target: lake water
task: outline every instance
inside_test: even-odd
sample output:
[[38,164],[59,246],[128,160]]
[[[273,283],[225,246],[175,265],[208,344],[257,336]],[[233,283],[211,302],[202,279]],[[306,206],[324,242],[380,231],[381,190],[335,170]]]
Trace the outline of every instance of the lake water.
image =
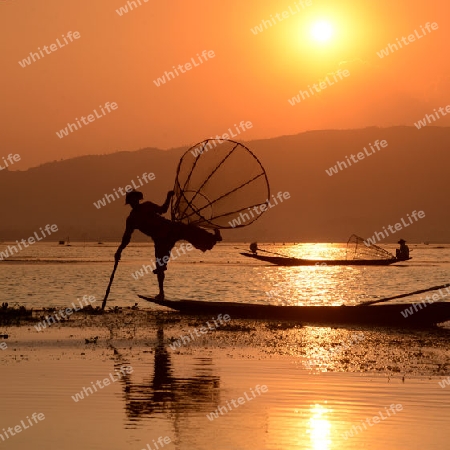
[[[372,358],[389,361],[376,373],[360,372],[350,369],[344,358],[337,360],[333,370],[308,368],[294,346],[295,335],[299,333],[312,352],[318,348],[318,337],[326,341],[334,332],[326,328],[312,328],[282,332],[262,330],[249,324],[258,345],[246,346],[231,331],[220,337],[213,336],[195,346],[185,346],[174,352],[167,346],[168,338],[191,329],[193,324],[179,323],[180,328],[175,334],[169,325],[159,325],[156,330],[152,319],[135,327],[118,317],[116,323],[97,328],[55,328],[38,334],[32,330],[10,328],[9,348],[2,354],[0,393],[2,404],[0,411],[0,428],[13,427],[34,413],[45,415],[45,420],[0,443],[3,448],[16,450],[34,447],[41,449],[134,450],[211,450],[294,450],[298,449],[327,450],[362,449],[384,450],[449,449],[450,387],[442,388],[438,384],[442,377],[394,373],[388,364],[395,359],[407,371],[415,365],[413,353],[408,368],[402,361],[401,342],[418,352],[414,336],[394,336],[390,342],[379,334],[368,334],[363,347],[369,354],[359,356],[364,362]],[[92,385],[119,372],[121,367],[133,368],[131,373],[94,391]],[[94,334],[99,337],[97,344],[85,344],[84,337]],[[157,447],[153,444],[160,438],[171,439],[168,445]],[[80,391],[85,393],[84,399],[73,400]],[[325,355],[323,360],[325,369],[330,358]],[[291,354],[280,354],[291,348]]]
[[[248,245],[224,243],[205,253],[195,250],[182,255],[170,262],[166,277],[166,297],[173,299],[195,299],[207,301],[230,301],[298,305],[326,305],[356,304],[366,300],[377,299],[409,292],[449,282],[450,245],[410,245],[412,260],[385,267],[318,266],[306,267],[278,267],[243,257],[238,253],[247,249]],[[61,246],[54,243],[46,244],[39,243],[0,263],[0,301],[37,307],[56,306],[62,307],[85,295],[103,298],[114,263],[113,257],[118,244],[107,244],[103,245],[75,243],[70,246]],[[153,295],[158,292],[156,278],[149,269],[136,279],[136,272],[143,269],[143,264],[150,265],[154,262],[153,244],[131,244],[123,253],[110,294],[109,305],[127,306],[139,301],[137,294]],[[259,245],[267,251],[305,258],[345,258],[345,244]],[[414,296],[400,301],[417,301],[422,297]],[[395,254],[395,246],[390,245],[384,247]]]
[[[131,275],[153,260],[153,245],[135,244],[124,251],[107,305],[124,307],[123,312],[100,315],[73,315],[68,323],[52,325],[39,333],[32,324],[0,326],[7,348],[0,351],[0,447],[15,450],[36,447],[40,449],[133,450],[297,450],[345,450],[349,449],[396,450],[449,449],[450,388],[438,385],[449,376],[450,331],[447,327],[436,332],[380,329],[283,326],[277,323],[232,320],[229,328],[219,329],[177,349],[169,345],[203,325],[203,318],[185,317],[166,311],[138,299],[137,293],[156,294],[156,277],[150,273],[137,279]],[[191,251],[168,264],[166,294],[171,298],[285,304],[356,304],[364,300],[382,298],[449,282],[450,246],[411,245],[413,260],[387,267],[274,267],[239,255],[246,245],[225,243],[206,253]],[[101,302],[110,276],[117,244],[100,245],[76,243],[68,247],[50,243],[34,245],[9,261],[0,262],[0,301],[31,307],[69,307],[78,297],[94,295]],[[260,245],[268,251],[309,258],[343,257],[346,245],[314,244],[283,245]],[[74,396],[101,380],[113,377],[123,366],[132,367],[132,372],[75,402]],[[13,435],[4,433],[32,417],[33,413],[45,415],[45,419]],[[419,301],[419,295],[401,301]],[[125,309],[138,303],[139,310]]]

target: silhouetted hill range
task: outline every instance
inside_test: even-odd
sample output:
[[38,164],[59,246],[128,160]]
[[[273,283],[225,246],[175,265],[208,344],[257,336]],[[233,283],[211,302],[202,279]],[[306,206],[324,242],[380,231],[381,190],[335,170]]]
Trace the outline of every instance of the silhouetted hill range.
[[[262,241],[344,242],[353,232],[367,238],[388,225],[394,225],[413,211],[424,210],[426,217],[381,242],[395,242],[401,237],[414,242],[450,242],[449,209],[450,128],[428,127],[418,130],[413,127],[371,128],[355,130],[330,130],[305,132],[297,135],[247,142],[246,144],[260,159],[268,174],[272,193],[288,191],[292,198],[270,210],[249,227],[223,232],[224,238],[229,241]],[[1,208],[0,241],[26,238],[46,224],[57,224],[60,230],[53,239],[90,240],[120,240],[129,210],[122,197],[99,209],[92,204],[119,187],[125,186],[145,173],[155,173],[156,179],[143,186],[142,190],[147,199],[160,203],[164,201],[166,192],[172,188],[178,161],[187,148],[164,150],[149,148],[136,151],[97,156],[86,156],[46,164],[23,171],[0,171],[0,202]],[[361,152],[376,140],[386,140],[389,146],[330,176],[325,171],[346,157]],[[134,240],[148,239],[136,231]]]

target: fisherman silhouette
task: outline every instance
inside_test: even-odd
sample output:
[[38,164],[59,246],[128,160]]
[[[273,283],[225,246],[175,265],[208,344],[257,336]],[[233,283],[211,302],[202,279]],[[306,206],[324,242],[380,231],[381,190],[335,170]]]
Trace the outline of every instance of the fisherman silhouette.
[[406,242],[404,239],[400,239],[397,244],[400,244],[400,248],[396,250],[396,258],[401,261],[404,261],[409,259],[409,252],[410,252],[409,248],[406,244]]
[[178,222],[174,222],[161,216],[168,211],[171,199],[174,194],[174,191],[169,191],[164,204],[160,206],[149,201],[140,203],[143,198],[142,192],[136,191],[131,191],[126,194],[126,200],[125,204],[129,204],[132,210],[126,221],[126,228],[120,245],[115,255],[116,263],[120,260],[122,252],[130,242],[132,233],[137,229],[146,235],[152,238],[155,247],[156,269],[152,271],[157,275],[159,287],[159,293],[155,298],[160,300],[164,299],[164,285],[165,273],[172,249],[179,240],[186,240],[196,248],[204,252],[213,248],[216,243],[222,240],[219,230],[215,228],[214,235],[199,227]]

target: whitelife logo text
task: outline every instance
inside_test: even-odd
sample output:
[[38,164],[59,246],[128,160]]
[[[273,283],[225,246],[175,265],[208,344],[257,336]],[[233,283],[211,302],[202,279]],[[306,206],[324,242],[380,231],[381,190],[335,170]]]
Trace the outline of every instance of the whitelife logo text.
[[[72,133],[77,130],[83,126],[80,121],[85,125],[93,122],[97,119],[101,118],[107,115],[107,114],[101,105],[99,107],[102,114],[100,115],[95,108],[92,114],[87,115],[87,117],[83,116],[82,115],[80,119],[74,118],[78,126],[74,123],[67,123],[67,127],[66,127],[58,132],[56,132],[57,136],[61,139],[64,137],[69,135],[69,130],[71,134]],[[118,108],[117,102],[106,102],[104,106],[108,113],[110,113]]]
[[5,158],[6,157],[2,157],[3,163],[4,164],[3,166],[0,162],[0,171],[3,170],[7,169],[9,166],[14,164],[15,163],[20,161],[21,159],[20,155],[18,154],[10,154]]
[[202,64],[208,61],[216,56],[213,50],[208,51],[204,50],[201,55],[197,54],[197,58],[192,57],[189,62],[177,66],[173,66],[173,71],[167,71],[160,77],[153,81],[156,86],[159,87],[164,84],[180,76],[180,71],[182,75],[183,74],[191,70],[195,67],[198,67]]
[[41,47],[38,47],[38,53],[30,52],[30,56],[18,62],[21,67],[24,68],[28,66],[33,62],[35,62],[40,59],[45,57],[45,55],[49,55],[59,49],[68,45],[75,40],[80,38],[81,36],[79,32],[73,32],[69,31],[66,36],[62,35],[62,39],[64,43],[62,43],[59,39],[56,39],[56,43],[54,43],[48,46],[43,46],[43,49],[41,51]]
[[[337,161],[336,165],[325,170],[328,176],[331,176],[338,173],[338,170],[342,170],[352,165],[352,161],[355,164],[362,160],[367,156],[370,156],[376,153],[374,148],[370,142],[369,146],[372,151],[370,153],[366,147],[363,148],[364,152],[358,152],[356,156],[353,154],[350,155],[350,160],[347,155],[344,159],[348,162],[342,161]],[[378,151],[388,146],[387,140],[382,140],[380,143],[378,139],[374,144]]]

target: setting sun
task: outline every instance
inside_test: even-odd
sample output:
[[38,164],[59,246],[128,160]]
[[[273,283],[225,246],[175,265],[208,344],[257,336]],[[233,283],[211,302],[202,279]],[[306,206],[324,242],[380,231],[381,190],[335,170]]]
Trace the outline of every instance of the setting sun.
[[329,22],[325,21],[320,21],[315,23],[314,23],[312,27],[311,28],[311,35],[314,40],[322,42],[325,42],[330,40],[334,33],[333,27]]

